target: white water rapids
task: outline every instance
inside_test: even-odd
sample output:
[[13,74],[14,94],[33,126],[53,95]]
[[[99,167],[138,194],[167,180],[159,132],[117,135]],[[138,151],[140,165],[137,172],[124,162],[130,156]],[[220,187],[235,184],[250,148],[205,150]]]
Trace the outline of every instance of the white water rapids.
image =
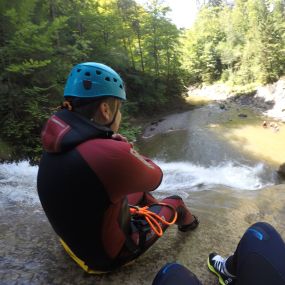
[[222,163],[216,166],[205,167],[186,162],[174,162],[170,163],[158,162],[164,173],[164,177],[161,185],[156,191],[163,194],[173,194],[175,193],[185,198],[189,195],[189,192],[194,191],[209,190],[215,187],[223,186],[235,189],[236,190],[257,190],[270,185],[274,184],[272,178],[272,182],[268,181],[264,183],[262,176],[265,172],[265,168],[264,164],[260,163],[254,166],[249,166],[230,162]]
[[[164,175],[163,181],[160,186],[156,191],[159,196],[163,196],[177,194],[185,198],[193,191],[211,190],[220,186],[225,186],[237,190],[257,190],[270,185],[274,184],[273,177],[271,182],[267,176],[266,183],[262,177],[265,172],[265,166],[261,163],[254,166],[250,166],[229,162],[223,163],[215,166],[205,167],[193,164],[189,162],[171,162],[155,161],[162,168]],[[28,161],[23,161],[18,163],[0,164],[0,193],[2,197],[0,204],[3,203],[6,199],[30,204],[35,204],[39,203],[36,188],[36,183],[38,167],[29,165]]]
[[[31,166],[27,161],[23,161],[18,163],[6,163],[0,164],[0,192],[1,196],[17,202],[24,202],[34,204],[39,203],[39,199],[36,190],[36,184],[38,168],[37,166]],[[1,199],[1,203],[4,201]]]

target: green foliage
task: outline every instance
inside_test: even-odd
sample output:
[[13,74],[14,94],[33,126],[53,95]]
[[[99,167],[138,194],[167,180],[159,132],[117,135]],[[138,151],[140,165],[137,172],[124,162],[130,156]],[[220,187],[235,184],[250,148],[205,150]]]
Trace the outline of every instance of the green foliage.
[[[13,158],[36,160],[42,152],[39,139],[41,129],[46,119],[61,102],[64,83],[71,67],[79,62],[88,61],[95,61],[107,64],[118,70],[126,82],[129,101],[125,107],[127,116],[135,116],[139,112],[150,113],[158,110],[161,106],[166,105],[173,96],[181,92],[183,84],[182,79],[184,74],[181,68],[181,62],[178,49],[180,32],[167,18],[168,7],[160,0],[149,0],[146,8],[139,5],[133,0],[74,0],[70,1],[58,0],[1,0],[0,5],[1,10],[0,27],[0,124],[1,140],[13,146]],[[122,128],[124,133],[133,138],[137,131],[124,122]]]
[[[191,29],[184,31],[179,30],[167,18],[168,9],[163,0],[148,0],[145,8],[133,0],[74,0],[70,1],[58,0],[0,0],[0,125],[1,141],[13,146],[14,159],[36,159],[41,151],[39,138],[41,128],[45,120],[55,109],[62,99],[63,86],[70,69],[74,64],[85,61],[97,61],[111,66],[121,74],[127,85],[128,101],[125,105],[125,113],[131,117],[140,113],[148,114],[157,112],[172,104],[177,95],[181,95],[186,84],[211,83],[220,79],[234,86],[240,85],[249,89],[259,83],[267,83],[278,79],[285,71],[285,0],[237,0],[229,6],[222,0],[203,1],[197,20]],[[123,131],[132,137],[136,132],[124,121]]]
[[284,48],[285,44],[285,4],[284,0],[236,0],[234,5],[210,2],[202,8],[195,24],[190,30],[186,31],[182,41],[183,47],[183,67],[188,71],[190,75],[188,79],[191,84],[206,82],[209,83],[219,80],[226,81],[234,85],[261,84],[269,83],[275,81],[285,73],[285,52]]
[[7,160],[9,160],[11,157],[11,148],[5,143],[0,139],[0,161]]
[[6,71],[13,73],[19,73],[24,75],[28,75],[32,73],[37,69],[42,67],[46,67],[47,65],[51,63],[51,61],[49,60],[44,60],[40,61],[31,59],[27,60],[24,60],[22,63],[18,64],[13,64],[9,65],[6,69]]
[[139,126],[134,126],[130,124],[129,119],[130,119],[126,112],[124,114],[123,119],[120,128],[120,134],[121,134],[127,138],[129,142],[135,142],[138,134],[139,134],[141,130]]
[[219,43],[223,41],[225,36],[221,26],[219,15],[221,11],[221,7],[214,7],[210,6],[208,7],[204,7],[200,12],[197,20],[192,29],[186,31],[183,46],[183,66],[191,75],[190,83],[197,83],[202,82],[211,83],[219,79],[222,70],[221,61],[221,54],[218,48]]

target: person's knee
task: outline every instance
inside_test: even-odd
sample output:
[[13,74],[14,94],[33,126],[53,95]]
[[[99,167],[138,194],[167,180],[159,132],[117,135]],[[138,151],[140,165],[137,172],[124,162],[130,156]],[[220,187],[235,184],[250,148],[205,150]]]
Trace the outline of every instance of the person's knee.
[[170,199],[177,200],[181,200],[183,199],[179,196],[177,195],[174,195],[170,196],[164,199]]
[[177,263],[167,263],[167,264],[163,266],[157,274],[152,284],[153,285],[171,285],[175,284],[184,285],[201,285],[201,284],[197,278],[192,272],[182,265],[181,265]]
[[277,231],[271,224],[264,222],[258,222],[250,226],[246,232],[247,233],[251,233],[256,236],[259,240],[267,239],[268,237],[276,234],[276,233],[279,235]]
[[257,227],[261,228],[266,231],[267,230],[276,230],[272,225],[266,222],[258,222],[254,224],[249,227],[249,228],[253,228]]
[[185,206],[183,201],[181,197],[177,195],[173,195],[168,197],[167,197],[162,200],[162,203],[170,204],[171,205],[176,208],[176,207],[181,206]]

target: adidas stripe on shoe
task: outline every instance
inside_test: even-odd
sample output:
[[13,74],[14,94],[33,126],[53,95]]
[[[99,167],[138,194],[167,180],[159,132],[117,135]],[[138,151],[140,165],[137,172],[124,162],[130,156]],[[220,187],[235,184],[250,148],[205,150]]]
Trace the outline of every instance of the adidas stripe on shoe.
[[207,264],[210,271],[217,275],[219,279],[219,283],[222,285],[234,285],[235,283],[235,277],[227,275],[225,272],[225,259],[221,256],[215,253],[211,253],[208,258]]

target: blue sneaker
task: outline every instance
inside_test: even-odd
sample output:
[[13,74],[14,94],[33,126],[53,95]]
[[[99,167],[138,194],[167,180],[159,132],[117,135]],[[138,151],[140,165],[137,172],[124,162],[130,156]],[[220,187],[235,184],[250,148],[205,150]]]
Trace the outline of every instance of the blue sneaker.
[[225,273],[225,262],[226,260],[221,256],[215,253],[211,253],[208,258],[207,264],[210,271],[217,275],[219,279],[219,283],[222,285],[234,285],[235,283],[235,278],[234,276],[230,276]]

